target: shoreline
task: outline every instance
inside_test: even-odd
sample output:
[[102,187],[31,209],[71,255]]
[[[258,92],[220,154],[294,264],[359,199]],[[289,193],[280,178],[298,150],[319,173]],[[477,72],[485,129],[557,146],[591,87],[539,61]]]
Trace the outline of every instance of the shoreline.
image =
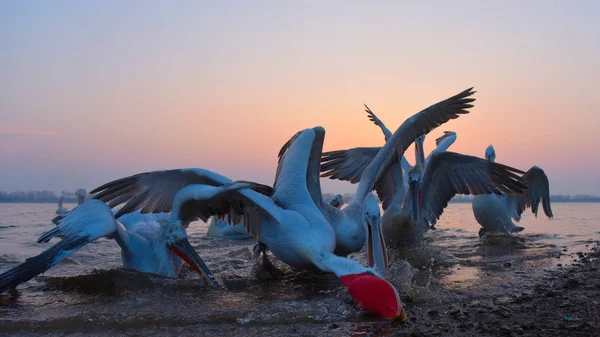
[[[123,298],[106,299],[117,307],[97,312],[92,306],[80,305],[77,309],[66,307],[57,310],[65,312],[57,317],[36,318],[28,315],[19,317],[0,317],[0,323],[6,335],[62,335],[66,333],[89,336],[114,335],[141,335],[164,336],[178,335],[251,336],[277,335],[284,336],[431,336],[590,336],[596,334],[600,326],[600,315],[596,314],[600,303],[600,242],[596,242],[587,252],[572,253],[573,263],[550,271],[531,284],[508,288],[500,295],[493,292],[466,296],[465,290],[449,290],[441,300],[413,301],[405,294],[401,296],[409,314],[409,322],[404,324],[369,317],[362,314],[343,321],[321,320],[308,315],[306,321],[295,319],[264,323],[259,320],[241,323],[240,318],[249,315],[248,309],[224,307],[222,312],[206,312],[202,304],[211,305],[211,292],[201,295],[204,299],[196,299],[161,314],[159,320],[153,315],[145,316],[149,303],[136,305],[121,312],[121,302],[140,296],[131,294]],[[329,295],[335,297],[342,296],[339,289]],[[32,314],[38,311],[53,310],[40,308],[28,313]],[[197,289],[178,289],[194,293]],[[251,307],[262,305],[260,300]],[[129,272],[124,274],[126,278],[132,277]],[[226,296],[237,296],[235,291]],[[133,277],[146,278],[134,273]]]

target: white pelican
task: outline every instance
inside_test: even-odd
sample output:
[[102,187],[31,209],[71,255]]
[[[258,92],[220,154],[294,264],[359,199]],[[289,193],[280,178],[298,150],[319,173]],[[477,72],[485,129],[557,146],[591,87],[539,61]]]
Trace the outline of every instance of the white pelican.
[[209,237],[221,238],[243,240],[251,237],[251,236],[242,225],[233,225],[229,224],[226,220],[222,219],[218,219],[217,217],[213,216],[209,225],[208,224],[207,234],[205,234]]
[[[62,194],[59,199],[58,203],[58,207],[55,213],[59,215],[63,214],[69,211],[69,209],[63,206],[64,198],[64,194]],[[79,205],[83,203],[85,201],[86,193],[85,189],[78,189],[75,194],[76,194],[77,200],[77,204]]]
[[[95,198],[109,202],[109,206],[127,202],[116,216],[140,209],[144,212],[171,210],[171,223],[181,226],[185,222],[194,219],[208,220],[212,216],[225,217],[229,223],[241,223],[258,241],[265,244],[278,259],[294,267],[301,268],[316,267],[336,274],[349,289],[355,300],[363,304],[364,308],[390,318],[405,319],[405,314],[396,290],[373,270],[362,266],[359,262],[333,254],[336,239],[334,231],[315,204],[307,188],[306,180],[310,155],[315,133],[314,129],[307,129],[288,142],[280,158],[273,192],[261,194],[249,188],[252,184],[245,182],[235,182],[206,170],[192,169],[149,172],[118,180],[100,187],[93,192],[101,191]],[[318,169],[319,163],[318,158],[311,163]],[[369,194],[366,188],[363,194]]]
[[[503,165],[489,162],[479,158],[451,152],[443,152],[453,143],[452,139],[444,141],[444,138],[451,137],[453,133],[449,133],[439,139],[438,144],[445,143],[429,156],[428,160],[424,158],[423,145],[424,137],[418,137],[415,142],[416,165],[407,172],[409,183],[408,192],[405,187],[401,163],[395,162],[387,173],[375,186],[384,210],[382,221],[383,236],[388,245],[396,247],[406,246],[421,242],[421,238],[428,229],[430,224],[434,225],[453,196],[459,194],[509,193],[520,192],[527,187],[521,184],[522,179],[514,173],[522,173],[522,171]],[[360,182],[364,170],[374,159],[380,148],[355,148],[346,150],[323,153],[322,164],[323,177],[349,181],[353,183]],[[371,111],[367,110],[372,120],[386,132],[385,126]],[[465,99],[460,103],[462,108],[469,108],[473,99]]]
[[69,211],[69,209],[63,206],[64,199],[64,195],[61,195],[59,198],[57,210],[54,212],[59,215],[62,214],[63,214]]
[[[509,233],[522,231],[524,228],[514,224],[511,217],[518,223],[522,213],[527,207],[531,207],[533,213],[537,216],[539,203],[542,201],[543,210],[548,218],[553,218],[549,194],[549,181],[544,171],[536,166],[532,166],[523,176],[529,189],[525,193],[513,196],[507,195],[483,195],[474,197],[472,204],[474,215],[477,221],[482,227],[479,232],[480,237],[488,233],[496,232]],[[491,144],[486,150],[485,154],[487,161],[494,162],[496,157],[495,150]]]
[[[367,258],[370,266],[375,266],[380,273],[384,274],[387,267],[387,254],[380,255],[376,252],[380,250],[385,252],[384,236],[381,231],[381,219],[378,206],[377,214],[367,223],[366,231],[364,227],[363,208],[364,200],[356,199],[357,192],[353,201],[342,210],[334,209],[325,205],[322,210],[326,218],[335,230],[336,236],[336,255],[345,255],[361,250],[367,241]],[[380,168],[386,174],[379,177],[376,185],[378,193],[393,193],[394,185],[403,179],[402,168],[398,158],[402,158],[406,149],[415,139],[429,132],[437,126],[468,112],[468,108],[472,107],[469,103],[475,99],[468,98],[474,93],[470,88],[456,95],[433,105],[406,120],[396,131],[403,142],[397,153],[390,152],[385,160],[385,166]],[[351,158],[350,168],[342,166],[337,167],[340,151],[335,151],[325,154],[325,158],[332,158],[332,163],[324,159],[323,167],[313,171],[329,171],[325,176],[329,175],[333,177],[360,183],[356,190],[361,191],[361,178],[366,168],[372,163],[374,159],[384,148],[359,148],[358,152],[367,151],[371,156],[366,161],[363,155],[358,158]],[[319,177],[317,172],[311,172],[307,178],[307,184],[311,195],[320,195]],[[370,118],[383,129],[387,145],[392,140],[392,145],[397,144],[390,132],[372,112],[366,107]],[[321,146],[310,156],[321,158]],[[382,199],[385,208],[390,200]],[[318,135],[316,140],[322,144],[322,137]],[[374,245],[382,248],[371,252]],[[315,200],[316,206],[323,205],[319,200]],[[373,182],[369,181],[366,186],[371,186]],[[373,238],[371,234],[376,234],[378,239]],[[388,184],[380,184],[383,179]]]
[[120,221],[116,221],[110,208],[102,202],[97,200],[89,200],[63,215],[58,216],[53,221],[57,226],[45,233],[38,239],[38,243],[47,242],[54,237],[63,237],[60,241],[39,255],[28,259],[23,263],[7,271],[0,275],[0,293],[9,290],[47,270],[69,256],[74,252],[85,245],[101,237],[113,238],[121,248],[123,268],[172,277],[178,276],[182,263],[182,259],[187,263],[206,280],[208,285],[219,286],[210,274],[209,270],[188,241],[185,231],[180,224],[168,222],[168,216],[157,214],[144,214],[134,213],[123,216]]

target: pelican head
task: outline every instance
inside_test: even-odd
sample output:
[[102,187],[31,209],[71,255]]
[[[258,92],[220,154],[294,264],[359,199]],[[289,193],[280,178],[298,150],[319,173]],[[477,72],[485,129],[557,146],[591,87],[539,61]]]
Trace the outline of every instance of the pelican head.
[[409,188],[411,192],[412,200],[412,217],[413,225],[416,226],[419,218],[420,205],[421,201],[422,193],[421,187],[422,167],[417,165],[412,168],[409,172]]
[[424,143],[425,135],[423,135],[415,139],[415,150],[416,164],[414,165],[424,167],[425,160],[424,151]]
[[330,202],[330,205],[336,208],[340,208],[342,207],[344,203],[342,195],[338,194],[336,194],[332,199]]
[[403,322],[407,322],[407,316],[405,312],[404,305],[400,299],[397,291],[392,284],[384,279],[374,271],[370,270],[363,273],[346,275],[340,277],[341,282],[353,298],[356,304],[366,311],[376,314],[384,318],[388,318]]
[[495,150],[493,146],[491,145],[489,145],[486,149],[485,155],[486,159],[492,162],[494,162],[496,157]]
[[363,210],[363,218],[365,229],[367,236],[367,258],[369,266],[374,268],[382,275],[384,275],[387,268],[387,253],[384,239],[381,227],[381,214],[379,204],[373,194],[369,193],[364,203]]
[[168,217],[164,217],[158,220],[165,231],[165,239],[168,249],[175,253],[202,277],[203,277],[208,285],[219,288],[221,286],[212,276],[211,272],[198,254],[188,241],[186,232],[182,225],[182,221],[169,221]]
[[87,194],[86,190],[84,189],[78,189],[75,194],[76,194],[77,200],[78,205],[80,205],[85,201]]
[[448,138],[453,137],[454,139],[454,141],[457,137],[457,136],[456,132],[450,131],[444,131],[444,134],[438,138],[436,140],[436,146],[437,146],[443,141]]

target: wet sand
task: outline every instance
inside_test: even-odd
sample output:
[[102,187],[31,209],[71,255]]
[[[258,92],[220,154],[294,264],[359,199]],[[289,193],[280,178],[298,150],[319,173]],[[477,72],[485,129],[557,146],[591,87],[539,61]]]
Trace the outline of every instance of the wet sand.
[[[392,282],[399,288],[409,316],[409,322],[405,324],[387,321],[371,317],[351,306],[349,297],[333,275],[285,269],[283,274],[272,277],[257,268],[250,278],[232,275],[224,280],[230,290],[226,292],[207,290],[191,272],[176,280],[123,270],[98,271],[88,275],[73,277],[40,277],[39,292],[55,292],[60,301],[27,305],[28,299],[20,298],[19,292],[0,296],[0,328],[4,335],[40,336],[69,335],[192,336],[202,335],[223,336],[491,336],[505,335],[526,336],[590,336],[596,334],[600,326],[600,315],[596,312],[600,305],[600,251],[597,245],[586,253],[573,254],[570,266],[551,270],[529,282],[516,281],[499,284],[490,281],[488,291],[485,277],[478,284],[449,287],[435,282],[425,287],[402,287],[403,280],[397,278]],[[397,262],[392,268],[405,268],[406,264]],[[515,267],[514,274],[523,275],[522,268]],[[511,270],[510,262],[501,267]]]

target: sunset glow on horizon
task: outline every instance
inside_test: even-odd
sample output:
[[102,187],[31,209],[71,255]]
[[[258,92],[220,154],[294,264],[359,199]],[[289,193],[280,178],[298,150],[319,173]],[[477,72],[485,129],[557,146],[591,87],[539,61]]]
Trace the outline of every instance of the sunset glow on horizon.
[[[471,113],[442,125],[425,139],[426,154],[435,146],[434,140],[445,131],[455,131],[459,136],[451,151],[483,157],[486,146],[494,144],[499,162],[525,170],[536,164],[547,172],[552,194],[600,194],[599,165],[600,128],[596,118],[600,104],[600,2],[486,1],[388,3],[350,3],[341,1],[300,3],[270,1],[229,3],[147,1],[116,2],[60,1],[52,2],[4,2],[0,4],[0,105],[0,190],[74,190],[80,187],[91,189],[110,180],[145,171],[185,167],[201,167],[234,178],[269,183],[273,181],[279,148],[298,130],[319,125],[326,129],[325,151],[383,144],[383,133],[365,117],[364,103],[393,131],[410,115],[473,86],[477,92]],[[323,179],[323,192],[342,193],[355,191],[356,185]],[[410,162],[414,162],[414,147],[405,153]]]

